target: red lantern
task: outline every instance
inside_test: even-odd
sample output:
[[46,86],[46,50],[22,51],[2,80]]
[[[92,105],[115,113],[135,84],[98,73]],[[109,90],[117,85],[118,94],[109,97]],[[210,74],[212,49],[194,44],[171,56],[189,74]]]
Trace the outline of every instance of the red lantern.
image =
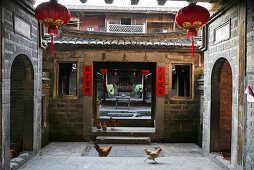
[[106,69],[100,69],[100,71],[103,75],[109,71]]
[[181,9],[180,9],[176,15],[175,20],[177,24],[185,29],[187,29],[187,35],[188,37],[192,37],[192,58],[194,55],[194,44],[193,37],[197,36],[197,29],[199,29],[203,27],[208,21],[210,17],[210,15],[209,11],[205,8],[196,4],[192,3],[193,4],[188,4],[190,5]]
[[148,70],[142,70],[142,72],[141,70],[142,74],[149,74],[151,72]]
[[61,27],[68,23],[70,19],[70,15],[71,17],[69,10],[64,6],[56,2],[56,0],[51,0],[50,2],[46,2],[42,3],[36,7],[35,12],[35,16],[39,22],[40,22],[48,26],[48,32],[51,36],[51,55],[53,55],[53,36],[58,34],[58,27]]

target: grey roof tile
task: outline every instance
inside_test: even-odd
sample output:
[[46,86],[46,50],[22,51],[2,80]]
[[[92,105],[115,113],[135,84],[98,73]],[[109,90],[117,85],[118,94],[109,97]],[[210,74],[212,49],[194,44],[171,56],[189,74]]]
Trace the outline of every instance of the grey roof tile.
[[[152,39],[154,38],[148,39],[141,39],[138,37],[133,36],[133,39],[129,38],[130,39],[117,39],[117,37],[114,39],[113,35],[111,38],[113,39],[108,39],[108,37],[105,37],[97,38],[98,36],[95,38],[86,38],[83,36],[79,36],[75,34],[60,34],[60,35],[54,38],[54,44],[68,44],[89,45],[117,45],[121,46],[128,45],[150,46],[184,46],[188,47],[192,46],[191,39],[186,37],[181,37],[181,39]],[[46,39],[48,43],[51,43],[50,39]],[[195,46],[198,46],[197,41],[193,41],[195,42]],[[135,39],[135,38],[139,38],[139,39]]]

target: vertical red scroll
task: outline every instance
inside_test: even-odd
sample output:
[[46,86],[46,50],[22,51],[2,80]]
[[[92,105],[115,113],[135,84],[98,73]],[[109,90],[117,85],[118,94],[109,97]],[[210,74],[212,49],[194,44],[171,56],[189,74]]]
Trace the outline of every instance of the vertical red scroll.
[[157,74],[156,78],[157,76],[156,85],[156,96],[164,96],[165,94],[165,67],[157,67]]
[[83,95],[92,95],[92,66],[84,66],[83,75]]

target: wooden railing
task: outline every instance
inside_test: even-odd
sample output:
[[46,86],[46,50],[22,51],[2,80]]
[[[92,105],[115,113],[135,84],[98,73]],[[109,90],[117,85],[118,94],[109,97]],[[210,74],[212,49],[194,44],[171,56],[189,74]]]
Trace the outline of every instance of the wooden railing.
[[107,24],[107,32],[114,33],[145,33],[145,25],[125,25],[111,24]]

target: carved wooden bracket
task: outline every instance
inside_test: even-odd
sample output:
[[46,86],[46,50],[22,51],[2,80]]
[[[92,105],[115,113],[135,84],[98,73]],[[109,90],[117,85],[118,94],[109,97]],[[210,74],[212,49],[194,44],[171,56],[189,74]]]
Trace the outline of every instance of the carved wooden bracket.
[[165,5],[165,4],[167,0],[157,0],[159,6],[160,5]]
[[89,0],[80,0],[81,3],[85,3]]
[[131,0],[131,5],[138,5],[139,1],[140,0]]
[[105,0],[105,3],[108,4],[112,4],[114,0]]

